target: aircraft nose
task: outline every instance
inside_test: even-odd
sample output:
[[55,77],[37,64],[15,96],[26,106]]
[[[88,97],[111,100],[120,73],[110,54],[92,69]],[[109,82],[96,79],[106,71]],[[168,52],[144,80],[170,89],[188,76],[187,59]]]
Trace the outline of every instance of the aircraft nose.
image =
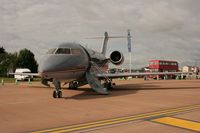
[[69,57],[64,56],[66,57],[64,57],[51,55],[49,56],[45,56],[40,62],[39,69],[39,73],[43,76],[47,75],[46,74],[46,73],[51,72],[55,72],[56,70],[60,70],[65,69],[66,65],[65,67],[65,64],[69,58]]
[[51,70],[49,67],[50,64],[46,63],[46,62],[43,58],[43,62],[40,63],[39,67],[38,71],[39,69],[39,73],[42,77],[46,75],[44,74],[49,71],[50,70]]

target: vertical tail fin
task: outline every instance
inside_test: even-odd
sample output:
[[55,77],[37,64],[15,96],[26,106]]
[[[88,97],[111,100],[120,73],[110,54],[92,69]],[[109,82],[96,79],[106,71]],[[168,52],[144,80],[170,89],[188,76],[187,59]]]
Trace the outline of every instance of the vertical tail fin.
[[[108,34],[106,31],[104,34],[104,38],[102,46],[101,53],[104,55],[106,55],[107,47],[107,45],[109,38],[127,38],[127,36],[108,36]],[[87,38],[90,39],[102,39],[102,37],[93,37],[91,38]],[[131,38],[130,34],[130,30],[128,33],[128,40],[130,43],[129,39]]]
[[108,34],[106,31],[104,34],[104,38],[102,48],[102,52],[101,53],[105,55],[106,53],[108,40],[109,39]]

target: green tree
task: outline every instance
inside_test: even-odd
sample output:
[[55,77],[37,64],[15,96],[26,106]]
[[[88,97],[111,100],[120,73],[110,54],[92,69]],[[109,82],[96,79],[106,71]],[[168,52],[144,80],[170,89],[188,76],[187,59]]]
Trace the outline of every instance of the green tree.
[[6,54],[7,53],[3,47],[0,47],[0,54]]
[[0,54],[0,76],[6,76],[8,72],[8,71],[12,72],[14,71],[16,67],[17,53],[12,54],[10,53],[6,53],[8,52]]
[[17,64],[17,54],[18,56],[17,52],[13,53],[8,53],[8,56],[7,57],[9,61],[8,71],[14,72],[15,68],[16,70],[17,65],[16,62]]
[[17,58],[16,65],[18,68],[28,68],[32,71],[30,72],[37,72],[38,68],[38,64],[36,60],[35,59],[34,55],[31,51],[27,49],[22,49],[24,50],[20,50],[20,51]]
[[13,60],[16,60],[16,55],[14,58],[14,54],[7,53],[5,49],[2,47],[0,47],[0,75],[2,76],[6,76],[8,71],[9,71],[12,65],[12,69],[15,65],[15,61]]
[[7,53],[3,47],[0,47],[0,76],[5,76],[7,71],[7,64],[6,66],[7,62]]
[[2,53],[0,55],[0,76],[5,76],[7,72],[8,63],[7,54],[3,53]]

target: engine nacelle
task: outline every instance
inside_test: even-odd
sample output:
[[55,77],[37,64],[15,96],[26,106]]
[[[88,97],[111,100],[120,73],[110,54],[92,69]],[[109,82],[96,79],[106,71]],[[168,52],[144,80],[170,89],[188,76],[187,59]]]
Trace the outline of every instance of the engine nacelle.
[[124,57],[122,53],[118,51],[113,51],[110,55],[110,60],[113,64],[118,65],[122,64],[124,61]]

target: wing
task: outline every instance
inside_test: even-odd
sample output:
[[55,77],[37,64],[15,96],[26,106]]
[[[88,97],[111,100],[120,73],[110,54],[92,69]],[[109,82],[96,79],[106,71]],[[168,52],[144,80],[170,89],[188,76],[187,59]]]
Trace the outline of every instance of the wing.
[[15,75],[28,76],[33,76],[40,77],[40,74],[38,73],[9,73],[9,75]]
[[105,77],[113,79],[111,78],[114,78],[126,77],[133,76],[141,76],[156,75],[187,75],[191,73],[181,72],[158,72],[152,73],[154,72],[150,72],[148,73],[119,73],[115,74],[117,73],[113,74],[106,73],[104,74],[97,74],[97,77],[101,79],[101,78],[105,78]]

